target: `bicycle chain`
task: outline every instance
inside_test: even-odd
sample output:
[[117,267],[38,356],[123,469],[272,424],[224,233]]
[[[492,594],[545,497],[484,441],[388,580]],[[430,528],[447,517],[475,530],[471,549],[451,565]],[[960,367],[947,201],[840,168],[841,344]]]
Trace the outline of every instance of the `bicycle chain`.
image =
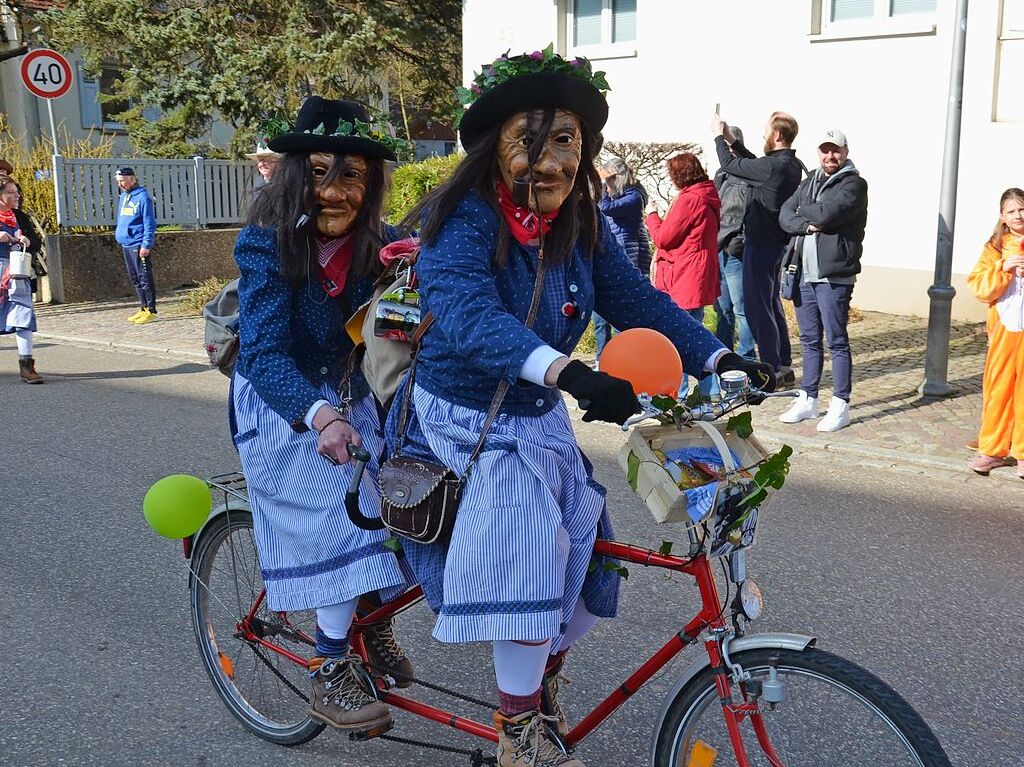
[[497,765],[497,757],[485,755],[481,749],[467,750],[428,742],[388,735],[380,735],[379,739],[407,745],[416,746],[470,757],[472,767],[483,767],[483,765]]
[[260,650],[259,648],[254,645],[250,644],[250,646],[256,656],[290,689],[307,704],[310,702],[309,697],[300,690],[278,670]]
[[420,685],[426,688],[443,694],[481,707],[493,711],[499,707],[494,703],[462,694],[441,686],[424,681],[415,677],[408,677],[398,674],[392,673],[388,674],[393,677],[398,681],[408,681],[414,684]]

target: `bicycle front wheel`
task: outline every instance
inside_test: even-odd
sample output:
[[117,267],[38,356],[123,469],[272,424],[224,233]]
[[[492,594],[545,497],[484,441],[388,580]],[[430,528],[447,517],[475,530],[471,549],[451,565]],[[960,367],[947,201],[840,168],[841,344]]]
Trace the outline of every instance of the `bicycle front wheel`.
[[[196,542],[191,562],[193,571],[190,599],[193,626],[203,663],[217,693],[231,711],[250,731],[269,741],[283,745],[297,745],[315,738],[326,726],[308,715],[309,682],[306,668],[274,649],[305,657],[312,654],[316,621],[315,610],[281,614],[267,610],[254,537],[252,515],[247,511],[231,511],[210,523]],[[273,647],[253,641],[256,636]],[[245,623],[259,601],[252,619]]]
[[[762,717],[770,744],[785,767],[949,767],[949,760],[929,726],[903,698],[879,678],[855,664],[831,653],[812,648],[802,651],[778,649],[756,649],[733,654],[732,659],[765,685],[772,674],[783,684],[784,700],[771,706],[761,698]],[[679,693],[656,738],[655,767],[691,767],[712,764],[719,767],[738,765],[710,668],[703,670]],[[769,767],[773,765],[758,740],[749,716],[741,725],[744,748],[751,767]],[[732,684],[734,703],[743,702],[740,689]]]

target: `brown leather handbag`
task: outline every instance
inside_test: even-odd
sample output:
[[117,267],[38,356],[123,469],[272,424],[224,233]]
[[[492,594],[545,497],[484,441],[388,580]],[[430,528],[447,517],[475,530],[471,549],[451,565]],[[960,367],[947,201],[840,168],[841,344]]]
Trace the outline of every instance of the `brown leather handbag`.
[[[470,469],[482,452],[487,434],[509,388],[508,380],[501,381],[489,407],[477,444],[461,477],[445,466],[419,460],[401,455],[422,337],[433,323],[434,317],[429,312],[423,319],[412,340],[412,361],[399,415],[395,454],[383,463],[379,471],[378,479],[381,496],[381,521],[393,533],[420,543],[428,544],[449,538],[453,529],[462,491]],[[527,328],[531,328],[537,316],[546,266],[541,248],[531,304],[526,322]]]

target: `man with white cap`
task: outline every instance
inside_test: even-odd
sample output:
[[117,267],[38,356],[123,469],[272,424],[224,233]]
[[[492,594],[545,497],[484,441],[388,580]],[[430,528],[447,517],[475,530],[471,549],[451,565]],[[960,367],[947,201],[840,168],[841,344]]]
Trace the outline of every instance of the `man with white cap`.
[[266,141],[262,139],[257,142],[255,152],[245,154],[246,158],[255,162],[257,172],[262,179],[264,185],[271,180],[281,156],[281,155],[270,149]]
[[850,302],[861,259],[868,204],[867,184],[848,157],[849,149],[846,136],[840,129],[829,129],[822,134],[818,147],[820,167],[804,180],[783,206],[779,216],[782,229],[795,236],[792,264],[799,275],[793,297],[803,353],[803,377],[799,398],[779,419],[785,423],[795,423],[818,416],[818,390],[823,364],[822,339],[824,333],[832,360],[833,396],[826,414],[817,425],[817,431],[830,432],[843,428],[851,422],[849,406],[852,382],[852,361],[847,330]]

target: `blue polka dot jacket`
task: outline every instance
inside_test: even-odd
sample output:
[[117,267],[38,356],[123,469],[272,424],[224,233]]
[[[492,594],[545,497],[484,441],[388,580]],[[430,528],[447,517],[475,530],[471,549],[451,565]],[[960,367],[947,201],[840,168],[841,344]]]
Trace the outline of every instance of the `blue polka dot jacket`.
[[544,343],[568,355],[575,349],[595,310],[619,330],[645,326],[660,331],[673,341],[689,374],[702,376],[706,362],[722,345],[703,325],[678,307],[668,295],[656,289],[627,256],[601,214],[599,246],[593,254],[584,253],[585,245],[578,243],[566,263],[547,268],[539,314],[532,330],[524,324],[532,299],[539,249],[512,241],[506,265],[498,269],[493,262],[500,216],[476,192],[469,192],[447,218],[434,244],[422,246],[417,266],[421,287],[421,309],[433,311],[436,321],[423,338],[415,382],[444,400],[486,411],[502,377],[512,384],[501,411],[517,415],[539,415],[553,408],[561,396],[558,391],[519,380],[517,376],[529,354]]
[[[372,297],[373,278],[348,279],[344,293],[337,299],[329,298],[315,278],[297,289],[281,276],[275,229],[247,225],[239,234],[233,252],[240,271],[239,296],[239,325],[240,349],[236,368],[253,386],[269,407],[284,418],[298,431],[307,430],[303,420],[308,410],[321,396],[319,389],[325,381],[339,386],[354,345],[344,328],[348,315]],[[370,392],[358,366],[352,376],[352,397],[357,400]],[[389,242],[395,238],[394,230],[386,228],[385,239]]]

